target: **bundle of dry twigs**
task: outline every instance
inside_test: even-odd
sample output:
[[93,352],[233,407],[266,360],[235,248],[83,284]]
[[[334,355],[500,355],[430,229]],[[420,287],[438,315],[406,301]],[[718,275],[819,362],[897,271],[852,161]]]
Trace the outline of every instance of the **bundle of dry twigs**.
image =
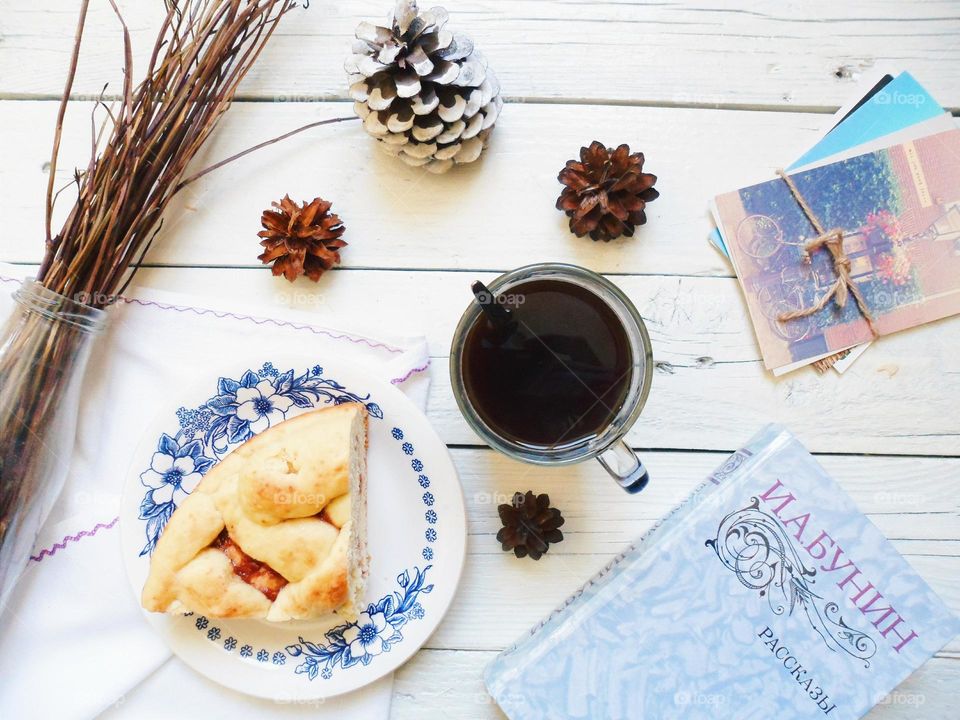
[[[144,80],[134,87],[131,39],[115,0],[109,0],[123,30],[124,76],[120,97],[108,104],[103,95],[97,105],[105,119],[93,136],[90,163],[74,175],[76,199],[59,233],[52,235],[55,174],[64,121],[76,73],[89,0],[82,0],[67,82],[58,113],[46,200],[46,247],[37,282],[62,296],[96,308],[110,304],[130,281],[160,227],[162,214],[178,191],[212,169],[281,138],[271,140],[185,178],[186,169],[232,103],[237,88],[276,29],[280,19],[296,5],[292,0],[166,0],[167,11],[152,51]],[[49,481],[51,454],[69,455],[70,449],[50,447],[45,438],[55,418],[78,348],[78,329],[69,323],[52,322],[40,314],[15,314],[3,332],[0,365],[0,599],[27,559],[11,556],[12,535],[21,536],[15,544],[21,547],[27,514],[46,514],[33,509],[40,485]],[[294,132],[343,118],[313,123]]]
[[95,306],[105,304],[126,284],[159,228],[161,215],[174,195],[191,179],[182,178],[185,170],[229,107],[238,86],[274,32],[281,17],[294,6],[290,0],[171,0],[152,52],[144,81],[134,88],[131,38],[114,0],[109,0],[124,30],[124,77],[121,98],[110,107],[100,100],[109,120],[103,124],[87,169],[76,176],[78,197],[59,234],[51,236],[54,180],[63,122],[74,80],[89,0],[83,0],[68,78],[58,117],[47,192],[46,221],[46,253],[36,280],[63,295],[89,297]]

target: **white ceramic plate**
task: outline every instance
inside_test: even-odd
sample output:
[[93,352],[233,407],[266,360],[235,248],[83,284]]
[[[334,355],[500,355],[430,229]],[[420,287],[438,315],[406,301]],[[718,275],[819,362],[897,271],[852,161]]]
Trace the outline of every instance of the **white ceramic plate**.
[[[144,613],[177,655],[197,671],[228,688],[256,696],[289,701],[326,698],[363,687],[398,667],[420,648],[439,623],[454,597],[465,557],[466,525],[461,487],[446,448],[417,407],[398,390],[355,369],[323,362],[308,368],[270,361],[257,368],[225,367],[221,377],[208,377],[197,391],[172,392],[170,409],[150,425],[137,449],[125,483],[121,514],[121,543],[128,576],[138,600],[149,569],[149,556],[170,513],[212,466],[254,433],[313,408],[345,401],[363,401],[370,412],[368,470],[368,543],[372,561],[364,599],[368,606],[356,624],[336,619],[275,624],[257,620],[221,620],[192,614],[175,616]],[[257,402],[238,409],[257,392],[263,401],[256,412]]]

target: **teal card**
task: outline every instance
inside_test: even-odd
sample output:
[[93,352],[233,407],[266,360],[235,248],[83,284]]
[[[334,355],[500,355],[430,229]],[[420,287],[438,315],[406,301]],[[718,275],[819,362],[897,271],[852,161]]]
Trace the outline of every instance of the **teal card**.
[[[944,110],[937,102],[909,72],[902,72],[849,115],[803,155],[786,169],[791,170],[821,160],[943,114]],[[728,257],[728,252],[720,232],[714,228],[709,240]]]
[[815,162],[943,114],[944,110],[910,73],[904,71],[848,117],[788,168],[790,170]]

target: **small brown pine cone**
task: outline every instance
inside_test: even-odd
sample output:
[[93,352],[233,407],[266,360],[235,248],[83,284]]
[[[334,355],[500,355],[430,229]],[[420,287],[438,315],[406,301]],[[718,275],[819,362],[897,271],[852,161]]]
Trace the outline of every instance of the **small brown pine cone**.
[[298,206],[287,194],[279,203],[272,202],[273,210],[263,211],[261,223],[264,229],[258,233],[264,252],[257,257],[265,264],[272,264],[273,276],[283,275],[290,283],[302,274],[316,282],[324,272],[340,262],[339,250],[348,244],[340,239],[345,229],[337,215],[330,213],[331,203],[320,198]]
[[525,494],[515,493],[510,504],[502,504],[498,506],[498,513],[504,526],[496,536],[504,551],[512,550],[518,559],[527,556],[538,561],[548,549],[551,543],[559,543],[564,539],[559,527],[565,523],[560,510],[550,507],[549,495],[543,494],[536,496],[530,490]]
[[645,205],[659,197],[659,192],[653,187],[658,179],[655,175],[643,172],[644,153],[630,153],[629,145],[623,144],[614,150],[595,140],[590,146],[581,148],[580,161],[570,160],[558,175],[558,179],[565,187],[555,205],[570,217],[570,230],[580,238],[588,234],[594,240],[610,241],[622,235],[633,236],[635,227],[646,223]]

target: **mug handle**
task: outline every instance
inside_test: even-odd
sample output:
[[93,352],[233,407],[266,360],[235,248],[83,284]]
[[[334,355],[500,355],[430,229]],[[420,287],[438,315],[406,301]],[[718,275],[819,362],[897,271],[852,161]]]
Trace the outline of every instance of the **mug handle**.
[[632,494],[638,493],[645,488],[649,481],[649,475],[643,463],[622,438],[596,457],[601,464],[623,489]]

